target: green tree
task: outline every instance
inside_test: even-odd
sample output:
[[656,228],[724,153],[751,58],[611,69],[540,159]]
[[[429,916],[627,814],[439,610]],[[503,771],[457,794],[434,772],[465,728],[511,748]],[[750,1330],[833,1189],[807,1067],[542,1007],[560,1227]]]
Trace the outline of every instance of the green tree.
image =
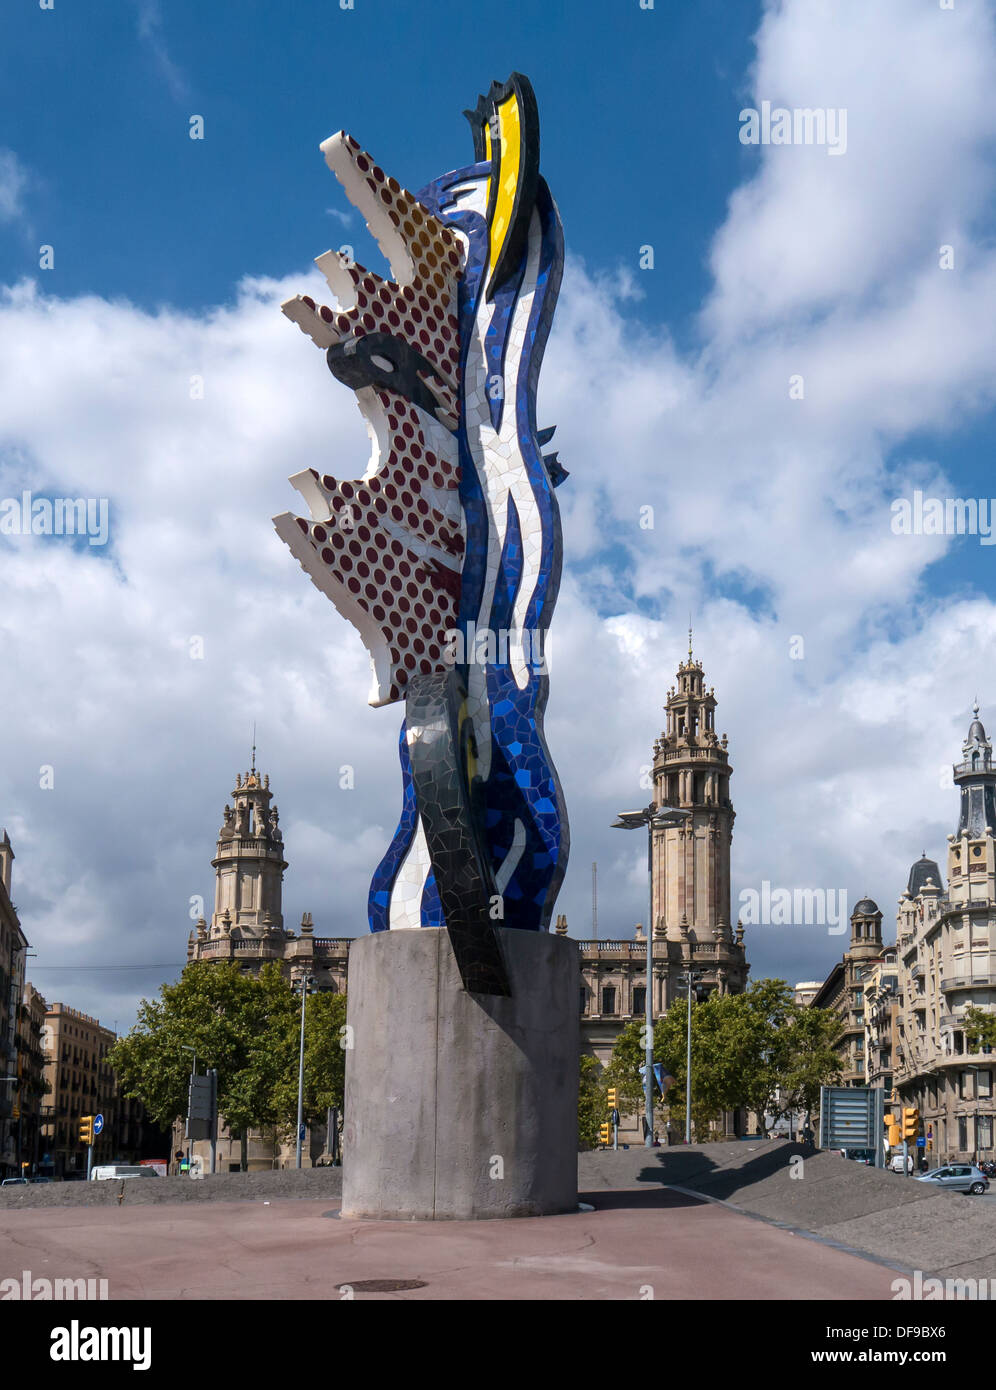
[[755,1113],[761,1134],[765,1132],[765,1115],[774,1108],[778,1091],[783,1081],[787,1061],[786,1028],[794,1007],[792,991],[786,982],[778,979],[755,980],[741,995],[726,996],[728,1003],[724,1020],[724,1033],[727,1108],[742,1108]]
[[[346,995],[320,992],[309,996],[306,1004],[303,1109],[305,1124],[323,1123],[330,1108],[343,1108],[346,1050],[343,1044],[343,1030],[346,1020]],[[285,1068],[275,1088],[274,1097],[278,1128],[284,1133],[293,1132],[296,1126],[300,1037],[300,996],[292,996],[294,1007],[288,1034],[281,1049],[292,1054],[291,1068]]]
[[594,1149],[599,1144],[599,1128],[606,1120],[608,1114],[607,1105],[607,1089],[600,1074],[600,1067],[596,1058],[582,1053],[580,1057],[578,1114],[579,1149]]
[[[710,1125],[726,1111],[744,1108],[756,1113],[763,1133],[766,1114],[774,1110],[779,1092],[798,1108],[824,1085],[840,1075],[840,1061],[832,1046],[842,1028],[835,1014],[830,1021],[823,1017],[825,1011],[798,1010],[786,981],[765,979],[753,982],[741,995],[711,993],[703,1002],[692,1002],[691,1037],[692,1071],[692,1125],[695,1138],[707,1139]],[[684,1129],[685,1119],[687,998],[680,995],[654,1026],[654,1058],[675,1081],[666,1098],[655,1100],[655,1111]],[[643,1109],[643,1080],[639,1069],[644,1060],[644,1023],[636,1019],[621,1030],[603,1080],[616,1087],[627,1110],[636,1114]]]
[[[199,962],[186,966],[178,983],[163,986],[158,1000],[141,1000],[136,1026],[109,1052],[108,1063],[119,1077],[126,1094],[141,1100],[152,1118],[164,1129],[185,1113],[192,1054],[184,1048],[195,1048],[199,1069],[217,1068],[219,1110],[233,1136],[241,1139],[241,1167],[246,1169],[248,1130],[255,1128],[283,1130],[296,1122],[300,1002],[276,962],[267,962],[256,976],[243,972],[237,964]],[[309,998],[305,1067],[307,1115],[316,1119],[331,1104],[341,1104],[344,1061],[338,1031],[345,1012],[344,996],[318,994]]]
[[[705,1133],[711,1120],[718,1118],[723,1108],[723,1070],[716,1043],[720,1011],[717,1002],[711,999],[692,1006],[692,1114],[694,1131],[700,1136]],[[680,1127],[684,1126],[686,1059],[686,1000],[680,997],[654,1025],[654,1060],[676,1079],[665,1098],[655,1095],[655,1125],[658,1118],[669,1118]],[[622,1029],[603,1077],[604,1082],[617,1088],[621,1109],[642,1115],[644,1107],[644,1081],[639,1069],[645,1061],[644,1020],[634,1020]]]
[[[219,1069],[219,1086],[227,1087],[243,1067],[255,1017],[250,1004],[255,982],[234,964],[199,962],[186,966],[178,983],[162,986],[159,1000],[141,1000],[136,1026],[109,1051],[108,1063],[120,1078],[126,1094],[142,1101],[155,1123],[167,1129],[178,1115],[185,1113],[192,1054],[185,1048],[193,1048],[199,1065],[214,1066]],[[248,1021],[243,1015],[253,1013]]]
[[783,1110],[804,1110],[807,1117],[807,1125],[811,1127],[813,1112],[819,1109],[821,1087],[838,1084],[842,1073],[841,1057],[836,1048],[844,1032],[844,1020],[833,1010],[797,1006],[786,1027],[784,1068],[781,1083]]
[[964,1018],[966,1039],[971,1050],[976,1050],[981,1046],[996,1046],[996,1015],[990,1014],[974,1004],[965,1009]]

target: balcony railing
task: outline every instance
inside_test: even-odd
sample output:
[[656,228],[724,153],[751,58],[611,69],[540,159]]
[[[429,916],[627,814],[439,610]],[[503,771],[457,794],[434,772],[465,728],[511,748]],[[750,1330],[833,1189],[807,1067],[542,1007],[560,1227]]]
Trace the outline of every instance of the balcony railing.
[[981,986],[996,986],[996,973],[992,973],[970,976],[959,976],[944,978],[940,981],[940,989],[945,992],[971,988]]

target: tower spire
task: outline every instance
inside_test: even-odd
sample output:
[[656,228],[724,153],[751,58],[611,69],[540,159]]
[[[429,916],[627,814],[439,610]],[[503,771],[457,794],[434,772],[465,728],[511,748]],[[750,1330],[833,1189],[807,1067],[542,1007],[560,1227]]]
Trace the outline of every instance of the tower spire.
[[231,803],[226,805],[212,865],[216,872],[215,907],[211,922],[212,932],[226,920],[236,936],[253,937],[274,929],[283,930],[281,899],[283,871],[287,868],[277,806],[271,806],[272,793],[267,779],[262,779],[253,769],[243,782],[241,773],[237,775]]
[[692,634],[692,625],[691,614],[689,614],[689,626],[688,630],[689,640],[689,646],[688,657],[690,664],[693,657]]
[[256,734],[256,726],[255,721],[253,721],[252,728],[252,738],[251,761],[251,771],[255,772]]

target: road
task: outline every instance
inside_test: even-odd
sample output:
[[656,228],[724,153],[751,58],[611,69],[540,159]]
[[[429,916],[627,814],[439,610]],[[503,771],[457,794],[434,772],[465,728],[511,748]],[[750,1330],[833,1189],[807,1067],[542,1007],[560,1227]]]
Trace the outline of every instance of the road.
[[[21,1278],[24,1270],[49,1278],[107,1278],[110,1297],[172,1300],[342,1298],[336,1286],[349,1285],[357,1298],[578,1300],[601,1299],[819,1300],[890,1299],[894,1270],[684,1193],[660,1189],[598,1193],[585,1199],[598,1204],[598,1210],[554,1217],[506,1221],[417,1223],[343,1221],[329,1199],[221,1202],[170,1206],[37,1209],[0,1213],[0,1278]],[[363,1280],[418,1280],[425,1286],[396,1292],[366,1292],[355,1286]]]

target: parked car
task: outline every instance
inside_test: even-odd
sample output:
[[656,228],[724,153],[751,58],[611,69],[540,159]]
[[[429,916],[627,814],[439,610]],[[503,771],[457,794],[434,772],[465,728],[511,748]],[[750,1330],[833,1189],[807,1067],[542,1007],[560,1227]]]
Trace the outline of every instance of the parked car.
[[984,1194],[989,1186],[989,1180],[979,1168],[972,1164],[951,1164],[917,1176],[916,1180],[949,1190],[959,1191],[974,1194]]
[[91,1179],[96,1181],[152,1177],[159,1177],[154,1168],[146,1166],[118,1164],[94,1166],[91,1173]]
[[35,1185],[40,1184],[48,1184],[54,1182],[54,1179],[50,1176],[37,1176],[30,1179],[31,1184]]
[[28,1185],[28,1179],[24,1177],[5,1178],[0,1182],[0,1186],[5,1187],[19,1185]]

